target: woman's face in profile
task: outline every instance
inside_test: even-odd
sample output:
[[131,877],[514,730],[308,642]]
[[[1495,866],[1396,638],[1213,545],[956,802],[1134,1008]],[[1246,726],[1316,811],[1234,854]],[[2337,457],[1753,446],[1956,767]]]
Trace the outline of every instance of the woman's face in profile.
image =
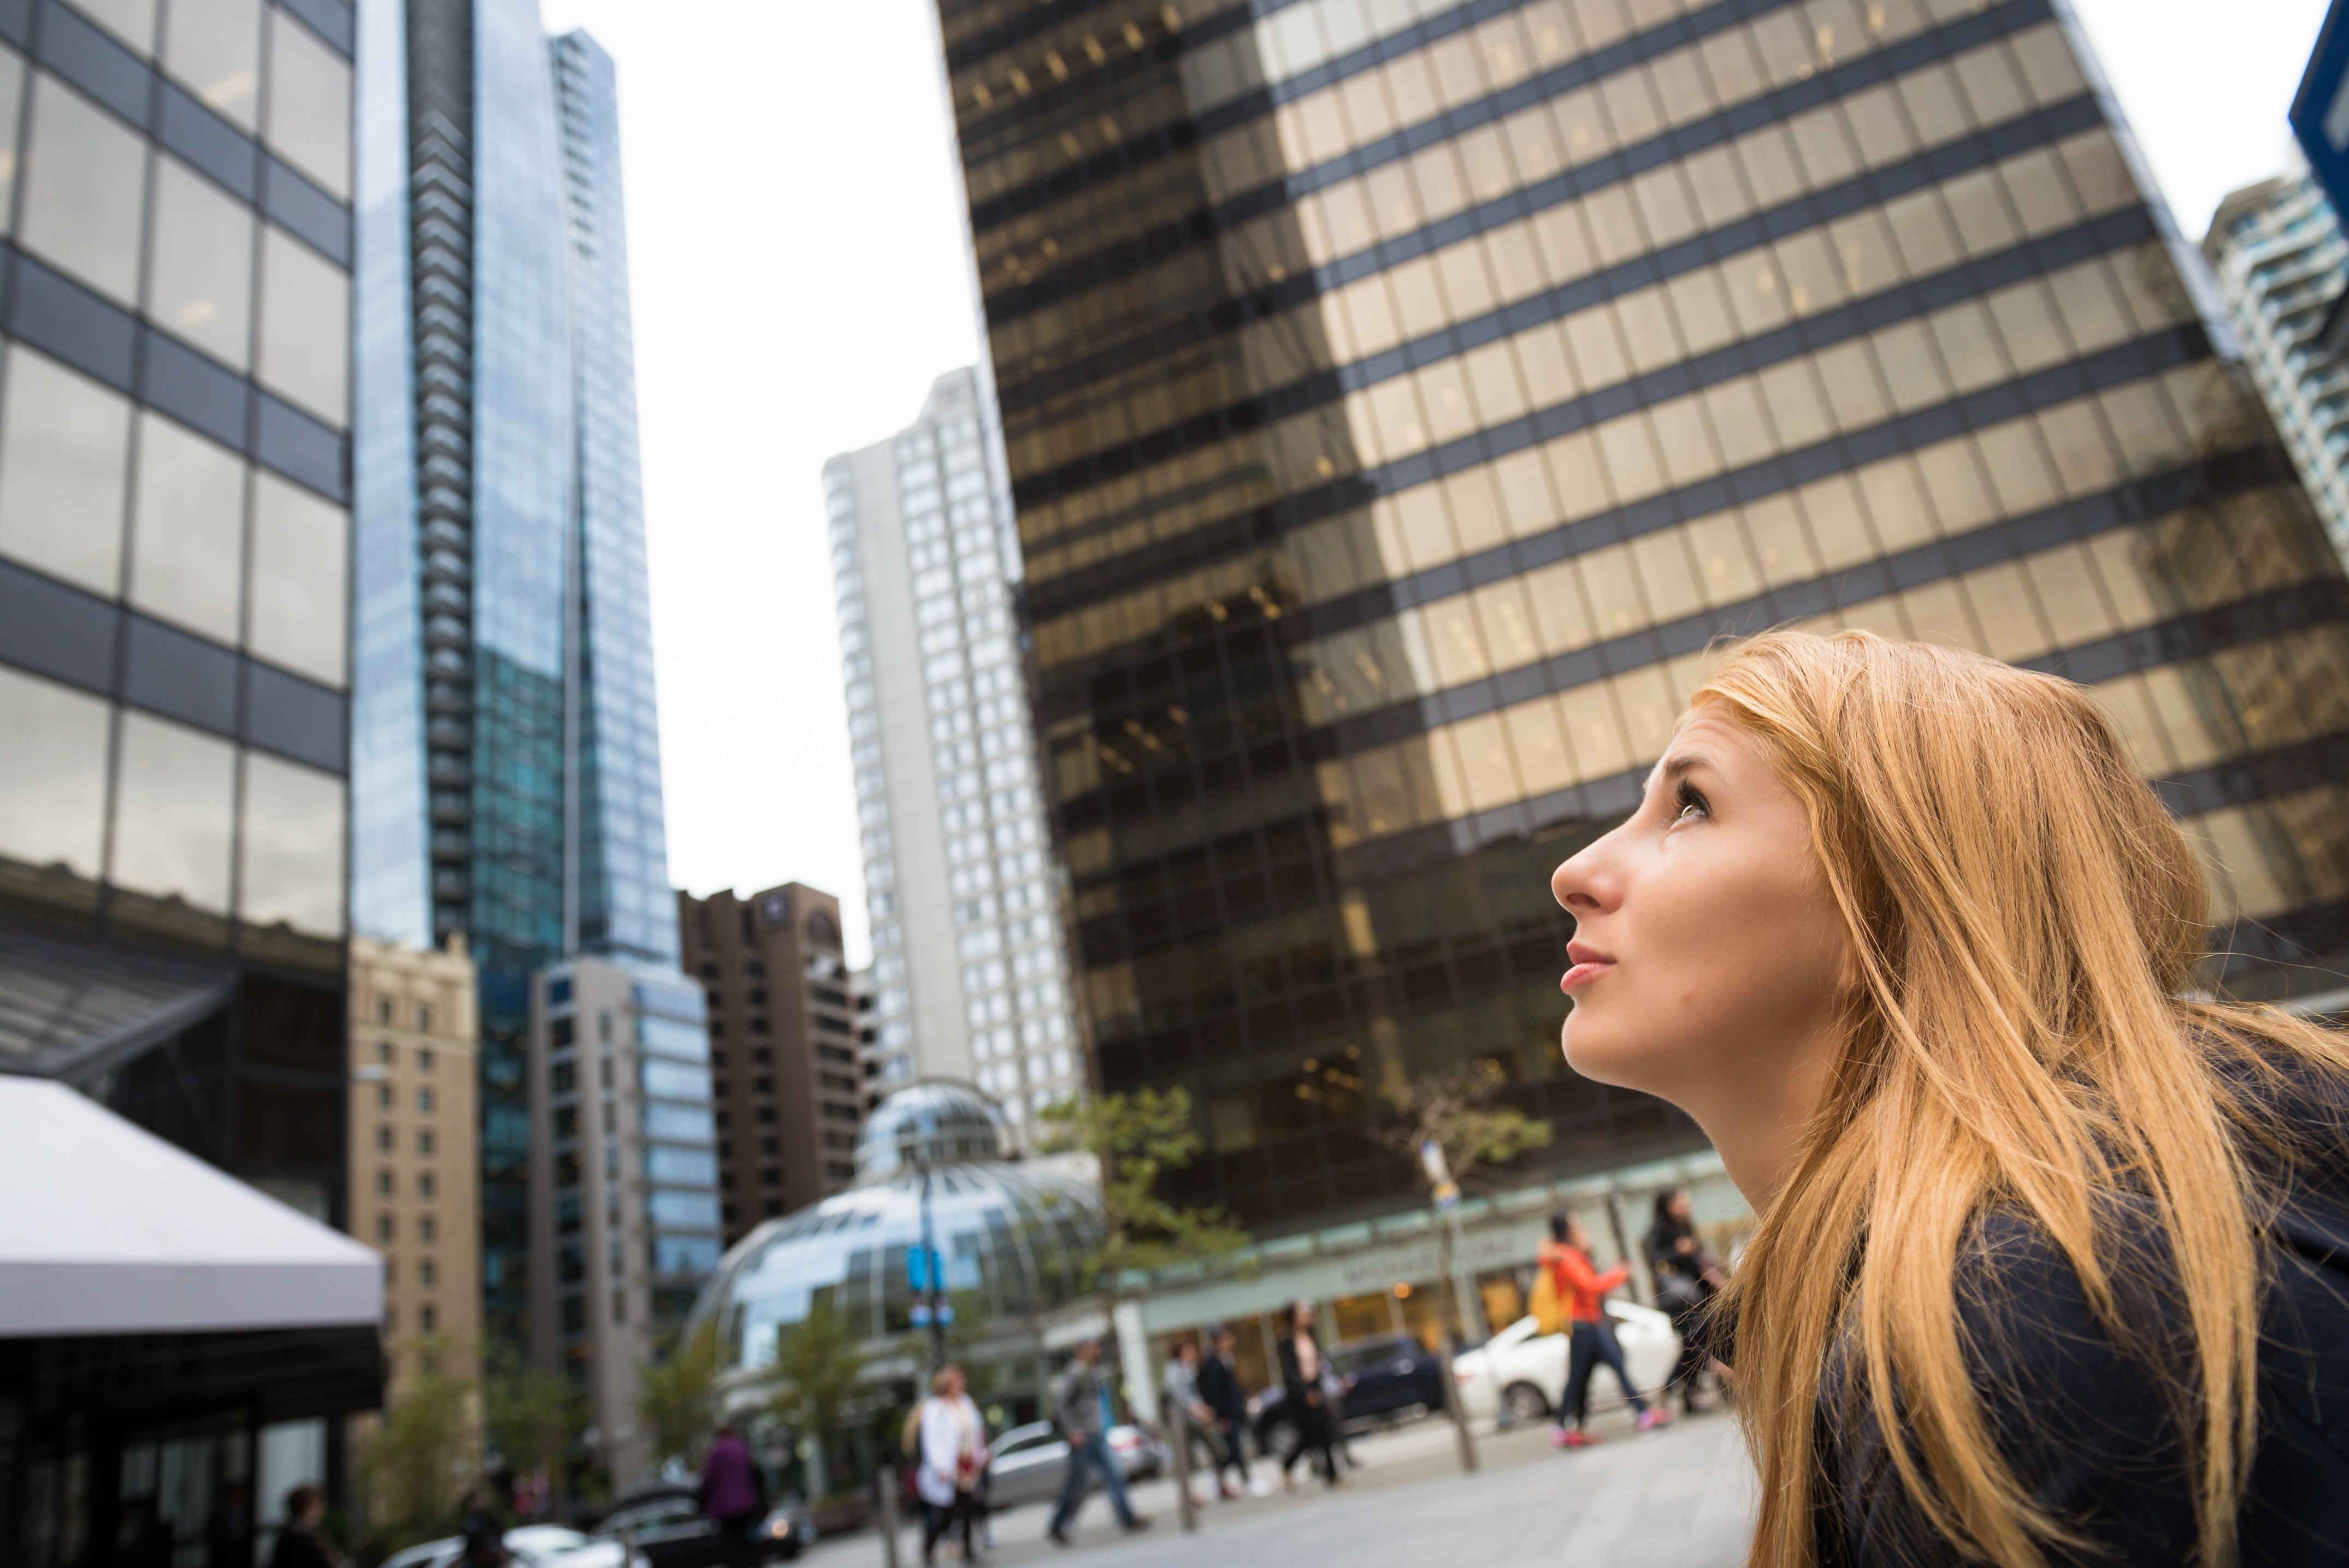
[[1777,1103],[1786,1075],[1809,1061],[1834,1019],[1846,962],[1843,926],[1816,863],[1806,810],[1749,734],[1715,703],[1685,715],[1631,818],[1557,868],[1552,892],[1578,923],[1561,986],[1575,1002],[1562,1034],[1567,1061],[1588,1078],[1660,1095],[1707,1121],[1727,1098],[1759,1089]]

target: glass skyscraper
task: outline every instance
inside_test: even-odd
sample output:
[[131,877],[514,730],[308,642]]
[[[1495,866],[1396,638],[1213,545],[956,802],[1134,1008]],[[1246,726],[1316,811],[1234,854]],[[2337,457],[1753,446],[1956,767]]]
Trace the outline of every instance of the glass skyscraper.
[[340,0],[89,0],[0,12],[0,1070],[52,1075],[325,1220],[346,1221],[344,1078],[352,15]]
[[533,0],[372,0],[361,9],[358,241],[354,920],[367,935],[419,944],[464,932],[481,968],[485,1328],[493,1340],[519,1341],[525,1323],[529,1125],[524,1071],[530,975],[561,956],[595,953],[669,971],[678,958],[674,905],[667,887],[651,667],[615,83],[610,60],[585,34],[548,40]]
[[2062,0],[941,0],[944,40],[1025,568],[1024,602],[1057,851],[1071,881],[1078,995],[1103,1086],[1192,1085],[1208,1149],[1173,1185],[1271,1231],[1418,1202],[1418,1174],[1370,1137],[1394,1087],[1461,1062],[1489,1060],[1554,1130],[1553,1168],[1602,1169],[1695,1145],[1697,1130],[1661,1104],[1576,1078],[1557,1047],[1566,919],[1548,895],[1549,870],[1628,811],[1715,638],[1781,623],[1950,640],[2093,685],[2209,861],[2224,948],[2213,977],[2254,997],[2323,988],[2348,947],[2349,592],[2271,427],[2218,346],[2226,340]]
[[973,1080],[1000,1102],[1018,1137],[1030,1115],[1081,1081],[1081,1051],[1072,1027],[1060,899],[1049,869],[1047,820],[1036,782],[1036,734],[1011,632],[1019,555],[1001,492],[1001,442],[992,403],[977,371],[962,369],[939,378],[916,424],[892,438],[827,462],[824,476],[861,833],[873,933],[876,1076],[883,1087],[937,1074]]

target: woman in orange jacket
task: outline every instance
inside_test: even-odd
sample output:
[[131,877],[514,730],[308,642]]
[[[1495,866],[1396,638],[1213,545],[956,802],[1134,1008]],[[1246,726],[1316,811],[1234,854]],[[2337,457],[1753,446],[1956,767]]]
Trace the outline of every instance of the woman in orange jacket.
[[1589,1236],[1576,1215],[1560,1212],[1550,1219],[1552,1239],[1542,1245],[1538,1261],[1548,1271],[1570,1329],[1568,1375],[1551,1441],[1554,1448],[1582,1448],[1599,1440],[1586,1430],[1585,1420],[1589,1379],[1596,1364],[1610,1367],[1637,1416],[1639,1430],[1646,1431],[1671,1420],[1665,1410],[1650,1408],[1632,1382],[1620,1347],[1605,1318],[1603,1296],[1629,1281],[1628,1264],[1599,1274],[1589,1258]]

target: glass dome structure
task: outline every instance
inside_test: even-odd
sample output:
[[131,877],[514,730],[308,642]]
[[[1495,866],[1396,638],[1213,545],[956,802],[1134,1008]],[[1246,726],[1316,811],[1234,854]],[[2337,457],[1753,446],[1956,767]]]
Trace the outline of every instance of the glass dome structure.
[[974,1321],[1003,1326],[1063,1307],[1081,1295],[1081,1262],[1099,1243],[1098,1193],[1081,1174],[1055,1163],[1005,1161],[998,1111],[976,1088],[932,1078],[899,1089],[876,1109],[860,1137],[857,1185],[791,1215],[769,1222],[737,1243],[702,1292],[690,1324],[716,1319],[731,1371],[754,1374],[775,1360],[778,1332],[804,1319],[823,1301],[846,1316],[852,1332],[869,1341],[913,1331],[908,1254],[921,1244],[926,1183],[932,1243],[942,1256],[945,1288],[957,1310]]

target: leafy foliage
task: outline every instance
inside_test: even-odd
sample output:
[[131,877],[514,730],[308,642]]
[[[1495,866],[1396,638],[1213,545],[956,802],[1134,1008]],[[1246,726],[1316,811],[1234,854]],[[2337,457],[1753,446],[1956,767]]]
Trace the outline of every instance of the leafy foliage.
[[1381,1144],[1415,1161],[1423,1144],[1432,1140],[1442,1149],[1454,1180],[1464,1186],[1475,1184],[1492,1169],[1551,1140],[1550,1123],[1532,1118],[1516,1108],[1494,1103],[1508,1082],[1497,1063],[1488,1059],[1413,1081],[1391,1095],[1394,1116],[1378,1133]]
[[1100,1243],[1081,1264],[1081,1274],[1107,1306],[1118,1299],[1120,1278],[1129,1271],[1150,1271],[1223,1254],[1247,1245],[1248,1235],[1215,1206],[1185,1208],[1166,1201],[1157,1191],[1162,1175],[1187,1165],[1203,1145],[1193,1121],[1189,1090],[1179,1087],[1064,1099],[1043,1110],[1045,1152],[1089,1152],[1101,1165],[1102,1232]]
[[436,1346],[429,1345],[419,1358],[419,1370],[407,1381],[367,1440],[361,1468],[374,1533],[409,1539],[437,1533],[453,1522],[461,1511],[461,1498],[478,1463],[479,1389],[474,1380],[444,1372]]
[[678,1343],[666,1358],[640,1367],[637,1411],[650,1436],[654,1466],[674,1459],[690,1469],[698,1466],[720,1418],[724,1347],[715,1321],[706,1321]]
[[561,1377],[507,1361],[495,1367],[488,1384],[488,1421],[493,1443],[512,1472],[519,1477],[543,1473],[561,1480],[565,1465],[589,1422],[585,1394]]
[[801,1433],[826,1433],[839,1429],[863,1382],[869,1357],[848,1321],[828,1299],[820,1299],[806,1318],[778,1330],[777,1357],[771,1370],[781,1387],[771,1406],[774,1416]]

